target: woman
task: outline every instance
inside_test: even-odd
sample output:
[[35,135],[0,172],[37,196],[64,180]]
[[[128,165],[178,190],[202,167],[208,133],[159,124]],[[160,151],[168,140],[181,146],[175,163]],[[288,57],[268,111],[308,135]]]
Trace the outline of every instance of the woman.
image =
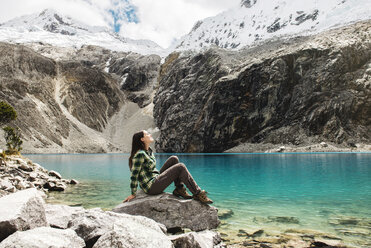
[[[203,203],[210,204],[214,202],[208,198],[205,191],[200,189],[183,163],[179,163],[179,159],[175,156],[172,156],[167,160],[159,171],[156,168],[156,161],[152,151],[150,145],[154,140],[151,135],[151,134],[144,130],[133,135],[131,155],[129,159],[129,165],[131,172],[131,195],[126,198],[123,202],[127,202],[135,198],[138,184],[144,192],[150,195],[154,195],[162,193],[173,181],[176,187],[173,193],[175,196],[187,199],[193,198]],[[193,197],[187,193],[184,183],[192,193]]]

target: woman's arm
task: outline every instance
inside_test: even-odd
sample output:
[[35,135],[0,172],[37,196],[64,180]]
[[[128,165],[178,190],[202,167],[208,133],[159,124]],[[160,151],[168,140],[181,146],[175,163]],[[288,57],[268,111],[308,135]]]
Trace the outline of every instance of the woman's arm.
[[127,197],[123,202],[128,202],[135,198],[137,196],[133,195],[131,195]]
[[142,166],[145,160],[144,154],[142,152],[138,152],[133,158],[133,164],[131,172],[131,178],[130,176],[131,182],[130,186],[131,188],[131,194],[135,196],[136,194],[138,183],[138,177],[142,168]]

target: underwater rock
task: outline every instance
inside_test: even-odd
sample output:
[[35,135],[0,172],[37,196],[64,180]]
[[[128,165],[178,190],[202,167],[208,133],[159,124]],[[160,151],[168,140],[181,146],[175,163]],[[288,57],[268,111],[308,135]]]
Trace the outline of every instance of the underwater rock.
[[293,224],[299,224],[299,219],[295,217],[276,216],[269,216],[268,219],[269,222],[286,223]]
[[218,209],[218,218],[222,220],[227,219],[233,216],[234,214],[233,210],[229,209]]

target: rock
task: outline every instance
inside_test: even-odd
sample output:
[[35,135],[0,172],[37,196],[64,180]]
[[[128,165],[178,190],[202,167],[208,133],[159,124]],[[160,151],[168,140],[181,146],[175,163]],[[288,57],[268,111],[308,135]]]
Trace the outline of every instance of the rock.
[[293,240],[289,240],[286,244],[286,247],[304,248],[308,248],[310,244],[307,244],[309,243],[303,240],[297,239],[291,239]]
[[23,181],[21,181],[16,184],[16,188],[19,190],[22,190],[28,188],[28,185]]
[[43,167],[39,164],[37,163],[33,163],[34,168],[35,166],[35,171],[39,171],[44,173],[48,173],[48,171]]
[[218,218],[222,220],[227,219],[233,216],[234,214],[233,210],[229,209],[218,209]]
[[299,219],[295,217],[278,216],[269,216],[268,219],[269,222],[288,223],[293,224],[299,224]]
[[256,231],[250,235],[247,236],[254,238],[262,236],[264,234],[264,230],[261,229]]
[[43,188],[48,189],[52,189],[50,188],[55,187],[56,184],[53,182],[49,181],[45,183],[44,182]]
[[67,188],[66,184],[65,184],[61,182],[51,181],[46,182],[43,186],[43,188],[48,189],[50,191],[63,191]]
[[77,180],[73,179],[71,179],[69,183],[75,185],[75,184],[79,184],[79,182]]
[[220,223],[217,214],[217,208],[207,205],[206,205],[194,200],[184,200],[167,193],[163,193],[158,195],[153,196],[147,195],[140,191],[135,199],[129,202],[123,203],[115,207],[112,211],[114,212],[145,216],[165,225],[168,229],[180,227],[183,228],[188,228],[194,231],[199,231],[217,228]]
[[65,205],[61,205],[47,204],[46,203],[45,208],[46,219],[50,226],[55,228],[66,229],[68,226],[69,221],[70,221],[78,215],[84,213],[84,208],[80,207],[72,207]]
[[26,165],[28,164],[22,161],[18,167],[20,169],[24,171],[28,171],[29,172],[33,171],[33,168],[28,165]]
[[49,188],[49,191],[63,191],[68,187],[63,183],[56,183],[54,187]]
[[13,186],[9,180],[5,179],[1,179],[0,182],[0,189],[5,190],[12,188]]
[[328,147],[328,144],[324,142],[322,142],[319,144],[323,147]]
[[14,177],[14,179],[16,182],[17,183],[22,182],[24,180],[21,176],[18,176]]
[[74,231],[69,229],[65,230],[58,229],[49,227],[39,227],[34,229],[25,231],[18,231],[7,238],[0,243],[0,248],[68,248],[81,248],[85,247],[85,243]]
[[62,176],[57,172],[53,170],[51,170],[51,172],[50,170],[48,174],[51,176],[55,177],[59,179],[62,179]]
[[33,172],[32,171],[29,175],[29,179],[28,180],[32,182],[36,181],[37,179],[37,173]]
[[113,225],[112,230],[102,235],[95,244],[92,248],[106,248],[117,247],[119,243],[124,245],[119,247],[137,247],[160,248],[171,248],[173,247],[172,243],[168,237],[161,231],[149,228],[140,224],[140,223],[134,221],[130,221],[126,220],[125,222],[118,222]]
[[10,192],[11,193],[17,192],[16,191],[16,187],[14,186],[11,187],[6,189],[6,191]]
[[340,243],[341,242],[335,241],[325,241],[325,242],[318,240],[312,241],[309,247],[312,248],[347,248]]
[[37,227],[46,226],[47,224],[45,213],[43,200],[40,196],[36,189],[32,188],[32,189],[23,190],[9,195],[4,196],[0,198],[0,241],[4,239],[13,233],[17,231],[22,231],[35,228]]
[[217,246],[222,247],[221,239],[220,235],[216,232],[207,230],[208,231],[196,232],[191,232],[184,234],[172,236],[171,239],[173,243],[175,248],[213,248]]
[[277,150],[276,148],[276,152],[282,152],[286,150],[286,147],[284,146],[279,147]]
[[[121,214],[110,212],[105,212],[99,209],[93,209],[91,210],[85,210],[85,212],[74,217],[68,224],[68,228],[75,230],[78,235],[83,238],[85,242],[87,247],[93,247],[94,245],[101,236],[114,230],[118,226],[126,225],[136,227],[133,235],[137,232],[139,236],[142,231],[145,233],[146,231],[150,232],[155,231],[160,235],[162,233],[163,234],[166,229],[164,226],[150,219],[140,216],[133,216],[125,214]],[[126,230],[130,230],[130,227],[122,227],[128,229]],[[111,235],[116,236],[115,231]],[[153,231],[148,231],[149,228]],[[117,237],[120,239],[121,235]]]

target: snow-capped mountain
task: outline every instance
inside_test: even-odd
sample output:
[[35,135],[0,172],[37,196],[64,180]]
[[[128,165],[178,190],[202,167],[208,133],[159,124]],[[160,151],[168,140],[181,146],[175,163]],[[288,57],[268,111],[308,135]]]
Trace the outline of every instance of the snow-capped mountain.
[[135,40],[122,37],[105,27],[90,26],[73,19],[69,17],[63,16],[50,9],[46,9],[40,13],[19,17],[11,20],[0,25],[0,41],[16,43],[24,43],[41,42],[64,47],[80,47],[83,45],[96,45],[116,51],[130,51],[145,54],[162,54],[164,49],[151,40]]
[[362,20],[371,19],[371,1],[367,0],[304,0],[300,1],[294,0],[272,0],[268,1],[260,0],[242,0],[240,6],[217,15],[197,22],[192,29],[190,33],[184,36],[177,42],[173,45],[173,49],[181,50],[192,49],[198,50],[213,45],[213,44],[223,48],[234,49],[238,49],[256,42],[274,37],[281,36],[304,35],[316,33],[333,27],[337,27],[357,21]]

